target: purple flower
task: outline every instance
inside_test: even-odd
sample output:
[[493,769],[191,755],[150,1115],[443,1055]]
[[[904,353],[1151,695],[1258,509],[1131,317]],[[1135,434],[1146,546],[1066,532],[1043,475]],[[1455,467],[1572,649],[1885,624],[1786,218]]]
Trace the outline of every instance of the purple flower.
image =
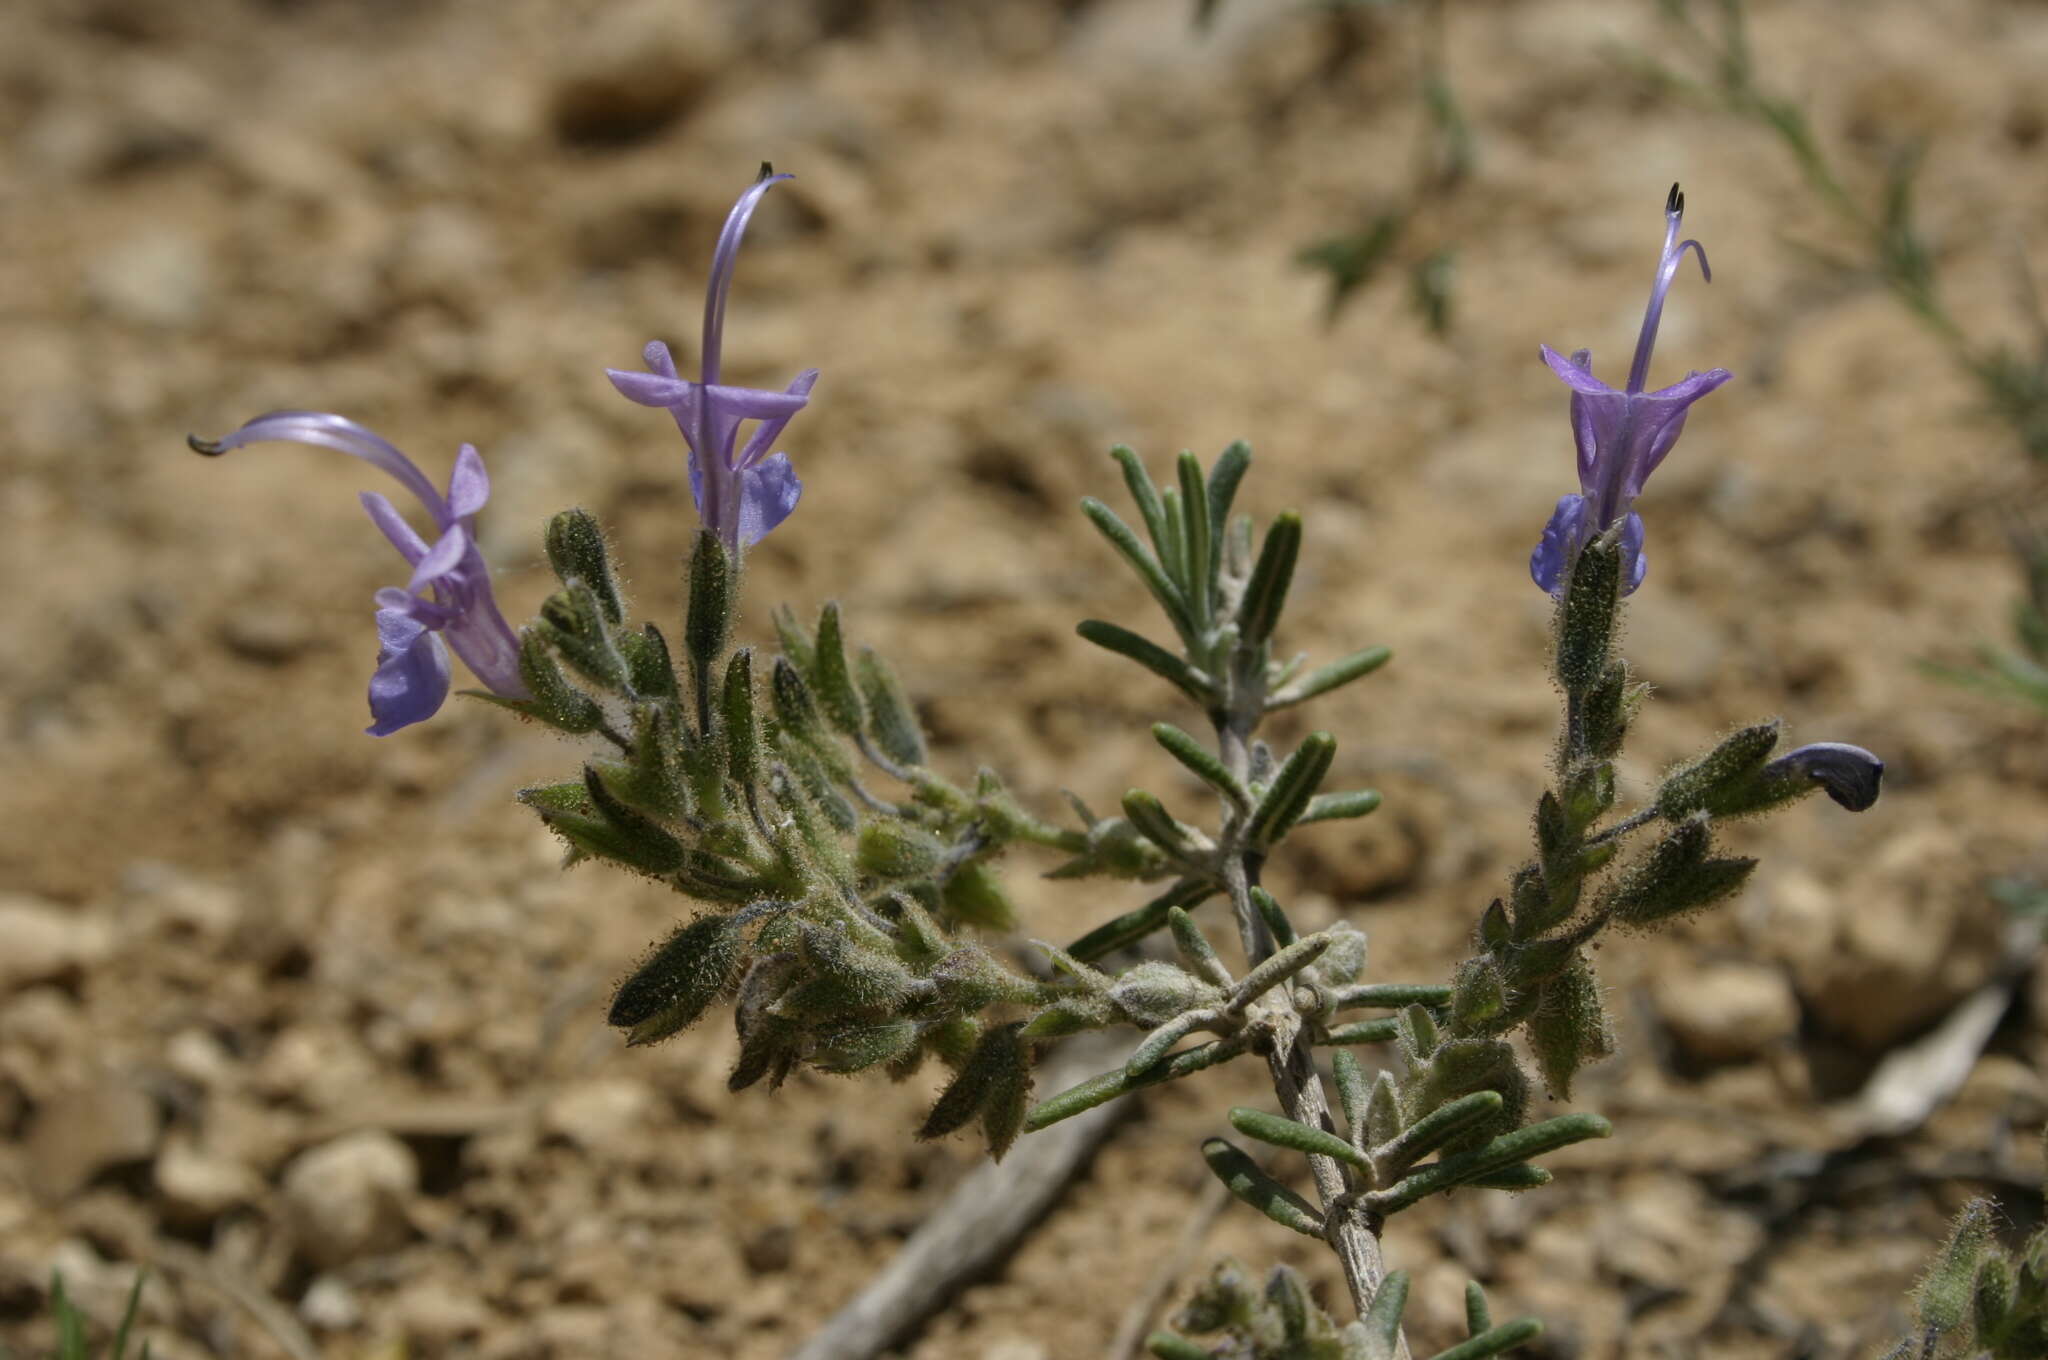
[[[668,408],[688,445],[691,488],[702,522],[735,551],[764,537],[794,510],[802,488],[787,454],[770,450],[785,426],[805,405],[819,372],[813,368],[800,373],[784,392],[720,385],[719,376],[725,309],[741,240],[753,211],[769,188],[792,175],[766,175],[743,193],[726,220],[715,251],[706,296],[698,382],[681,378],[665,344],[652,341],[643,352],[650,372],[606,370],[617,391],[638,404]],[[740,425],[750,419],[758,422],[743,448],[734,453]]]
[[1592,375],[1590,351],[1581,349],[1567,359],[1547,346],[1540,347],[1543,360],[1572,390],[1570,411],[1577,447],[1577,465],[1581,494],[1562,496],[1531,558],[1531,575],[1540,588],[1555,595],[1562,590],[1570,565],[1587,544],[1620,524],[1624,595],[1639,586],[1646,572],[1642,521],[1632,508],[1649,477],[1679,439],[1689,406],[1733,376],[1725,369],[1689,373],[1681,382],[1654,392],[1643,391],[1665,298],[1688,248],[1697,255],[1704,279],[1711,278],[1704,250],[1696,240],[1678,241],[1685,199],[1674,184],[1666,204],[1667,235],[1625,390],[1617,391]]
[[412,493],[434,523],[438,537],[429,545],[382,494],[364,491],[359,499],[372,520],[414,569],[407,588],[377,591],[378,665],[368,688],[374,735],[383,736],[432,716],[444,702],[450,685],[449,646],[493,693],[512,700],[531,697],[520,676],[520,643],[500,614],[491,588],[490,572],[474,537],[474,518],[489,496],[489,481],[479,452],[467,443],[460,448],[445,495],[401,451],[368,429],[339,415],[283,410],[260,416],[217,441],[189,440],[194,449],[209,456],[263,441],[289,441],[336,449],[382,468]]
[[1763,772],[1766,779],[1806,778],[1820,785],[1832,800],[1848,810],[1860,812],[1869,808],[1877,801],[1885,765],[1881,759],[1866,749],[1845,743],[1823,742],[1801,746],[1765,766]]

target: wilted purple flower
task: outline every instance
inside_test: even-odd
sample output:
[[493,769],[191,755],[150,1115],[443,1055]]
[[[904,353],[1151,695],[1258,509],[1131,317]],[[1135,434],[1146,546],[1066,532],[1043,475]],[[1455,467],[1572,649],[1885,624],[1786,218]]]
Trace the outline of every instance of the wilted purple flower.
[[1766,779],[1804,777],[1820,785],[1830,798],[1846,809],[1861,812],[1877,802],[1885,766],[1882,760],[1866,749],[1844,743],[1823,742],[1801,746],[1765,766],[1763,773]]
[[[631,401],[670,410],[688,446],[691,487],[702,522],[735,551],[762,538],[794,510],[802,488],[787,454],[770,450],[786,424],[806,403],[819,370],[805,370],[782,392],[722,385],[718,382],[725,310],[740,243],[752,213],[769,188],[792,175],[764,175],[741,196],[727,218],[715,250],[706,297],[698,382],[681,379],[666,344],[652,341],[643,352],[650,372],[606,370],[614,386]],[[742,450],[734,452],[740,425],[747,420],[759,421]]]
[[1590,350],[1578,350],[1569,359],[1542,345],[1542,358],[1572,390],[1570,409],[1575,438],[1581,494],[1562,496],[1531,558],[1531,574],[1538,586],[1553,595],[1561,591],[1571,563],[1586,544],[1620,523],[1624,594],[1639,586],[1646,572],[1641,518],[1632,509],[1648,478],[1676,443],[1690,405],[1731,378],[1726,369],[1690,373],[1680,382],[1652,393],[1643,391],[1665,298],[1688,248],[1697,255],[1704,279],[1711,278],[1704,250],[1696,240],[1678,241],[1685,199],[1674,184],[1666,204],[1667,235],[1625,390],[1617,391],[1592,375]]
[[461,446],[444,496],[405,454],[370,430],[337,414],[284,410],[260,416],[217,441],[188,440],[194,449],[209,456],[261,441],[288,441],[327,447],[358,457],[386,471],[412,493],[433,521],[439,536],[429,545],[382,494],[364,491],[359,498],[371,519],[414,569],[405,589],[385,588],[376,592],[379,657],[369,688],[373,735],[383,736],[432,716],[444,702],[450,685],[449,646],[493,693],[516,700],[530,697],[519,673],[520,644],[496,606],[488,567],[474,538],[474,518],[489,496],[489,482],[481,457],[472,444]]

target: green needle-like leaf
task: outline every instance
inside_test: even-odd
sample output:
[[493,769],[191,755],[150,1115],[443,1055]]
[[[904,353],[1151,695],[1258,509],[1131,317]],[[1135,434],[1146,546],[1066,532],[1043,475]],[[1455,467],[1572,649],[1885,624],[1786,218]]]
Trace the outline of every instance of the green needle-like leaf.
[[1363,1170],[1370,1165],[1366,1157],[1350,1144],[1335,1134],[1276,1115],[1246,1107],[1233,1107],[1228,1114],[1229,1120],[1240,1133],[1263,1142],[1308,1154],[1335,1158]]
[[1163,556],[1166,539],[1165,516],[1158,490],[1139,456],[1129,446],[1117,445],[1111,449],[1111,455],[1121,466],[1125,481],[1153,543]]
[[1265,702],[1266,711],[1271,712],[1314,698],[1358,679],[1377,669],[1392,657],[1392,651],[1384,646],[1374,646],[1354,653],[1308,672],[1274,692]]
[[1476,1281],[1468,1281],[1465,1290],[1465,1304],[1467,1331],[1471,1337],[1479,1337],[1492,1328],[1491,1315],[1483,1287]]
[[1350,1050],[1340,1048],[1332,1054],[1333,1079],[1353,1143],[1362,1145],[1365,1141],[1365,1129],[1370,1098],[1371,1084],[1363,1065]]
[[1206,484],[1199,461],[1191,452],[1183,451],[1177,465],[1185,540],[1184,580],[1193,617],[1198,629],[1206,630],[1212,623],[1213,589],[1217,564],[1216,548],[1221,539],[1212,523]]
[[1214,894],[1217,888],[1207,880],[1183,879],[1147,904],[1124,914],[1089,932],[1069,946],[1068,952],[1076,959],[1086,962],[1101,958],[1141,939],[1166,925],[1169,912],[1175,908],[1190,909]]
[[1339,989],[1336,996],[1337,1008],[1344,1009],[1368,1007],[1398,1009],[1414,1004],[1440,1009],[1450,1004],[1452,987],[1441,984],[1378,983],[1353,985]]
[[1164,1062],[1137,1076],[1121,1068],[1089,1079],[1044,1100],[1028,1112],[1023,1131],[1034,1132],[1132,1091],[1190,1075],[1238,1056],[1247,1050],[1249,1040],[1233,1035],[1173,1055]]
[[1083,498],[1082,511],[1139,575],[1183,638],[1191,637],[1194,632],[1186,601],[1179,587],[1169,578],[1157,559],[1141,544],[1129,527],[1104,504],[1092,498]]
[[1302,539],[1302,522],[1298,512],[1288,511],[1278,516],[1269,530],[1238,611],[1241,633],[1246,645],[1257,647],[1270,639],[1285,605]]
[[1398,1353],[1401,1341],[1401,1320],[1409,1293],[1410,1277],[1406,1271],[1396,1270],[1386,1276],[1375,1293],[1362,1320],[1372,1360],[1391,1360]]
[[1322,821],[1355,819],[1366,816],[1378,809],[1382,802],[1382,795],[1376,790],[1353,791],[1318,795],[1311,800],[1296,824],[1303,825]]
[[1553,1118],[1497,1137],[1480,1149],[1447,1162],[1431,1163],[1388,1189],[1366,1197],[1371,1207],[1384,1215],[1400,1211],[1427,1196],[1587,1139],[1610,1137],[1613,1125],[1603,1118],[1586,1112]]
[[1391,1042],[1398,1036],[1398,1017],[1382,1017],[1334,1027],[1328,1030],[1321,1043],[1333,1046]]
[[1260,850],[1268,849],[1282,839],[1306,810],[1319,785],[1327,775],[1336,750],[1336,741],[1328,732],[1312,732],[1280,768],[1253,815],[1246,833],[1250,844]]
[[1271,1177],[1247,1154],[1228,1141],[1220,1138],[1210,1138],[1203,1143],[1202,1152],[1211,1170],[1234,1196],[1283,1226],[1319,1240],[1323,1237],[1322,1216],[1297,1194]]
[[1230,987],[1234,981],[1213,947],[1185,910],[1178,906],[1168,906],[1167,925],[1181,954],[1192,972],[1219,987]]
[[1275,899],[1262,887],[1250,888],[1251,901],[1270,932],[1277,947],[1284,948],[1296,942],[1297,934],[1292,923]]
[[1536,1338],[1544,1331],[1541,1321],[1532,1317],[1525,1317],[1491,1329],[1437,1353],[1431,1360],[1482,1360],[1501,1355]]
[[1251,448],[1246,442],[1239,440],[1226,447],[1218,457],[1209,474],[1206,495],[1212,543],[1216,544],[1216,556],[1220,560],[1228,519],[1238,488],[1252,461]]
[[1189,770],[1221,793],[1241,809],[1250,809],[1250,795],[1243,785],[1225,766],[1219,756],[1190,734],[1168,723],[1154,723],[1151,730],[1155,740]]
[[1177,687],[1206,709],[1215,701],[1214,687],[1209,677],[1179,656],[1135,633],[1109,622],[1091,619],[1079,622],[1075,631],[1084,639],[1136,662]]
[[1385,1175],[1396,1175],[1471,1126],[1497,1115],[1506,1103],[1500,1093],[1491,1089],[1474,1092],[1447,1103],[1407,1127],[1396,1138],[1373,1150],[1373,1161]]

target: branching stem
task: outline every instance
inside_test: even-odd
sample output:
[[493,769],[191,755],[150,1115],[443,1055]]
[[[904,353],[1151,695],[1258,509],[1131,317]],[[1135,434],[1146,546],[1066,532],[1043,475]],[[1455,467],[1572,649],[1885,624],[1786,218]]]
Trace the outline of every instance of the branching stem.
[[[1325,1236],[1340,1260],[1355,1314],[1364,1317],[1386,1274],[1379,1237],[1382,1221],[1349,1198],[1344,1169],[1335,1159],[1311,1154],[1307,1158],[1326,1220]],[[1288,1119],[1334,1133],[1337,1129],[1289,987],[1280,987],[1267,994],[1266,1004],[1276,1012],[1278,1027],[1266,1057],[1281,1111]],[[1249,892],[1256,884],[1264,857],[1242,846],[1242,835],[1250,818],[1226,802],[1222,860],[1223,876],[1250,968],[1255,968],[1275,951],[1275,943]],[[1227,769],[1242,783],[1250,780],[1249,738],[1257,717],[1221,716],[1217,729],[1219,752]],[[1396,1350],[1397,1360],[1409,1360],[1405,1337]]]

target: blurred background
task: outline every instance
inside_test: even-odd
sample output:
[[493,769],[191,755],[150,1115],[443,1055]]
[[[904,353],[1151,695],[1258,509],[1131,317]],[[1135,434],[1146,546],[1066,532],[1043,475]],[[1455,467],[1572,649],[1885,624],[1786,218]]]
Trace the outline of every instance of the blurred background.
[[[1651,566],[1625,641],[1656,694],[1624,767],[1633,789],[1734,724],[1781,713],[1796,739],[1857,741],[1891,763],[1885,800],[1856,819],[1819,800],[1737,837],[1765,862],[1745,896],[1672,936],[1604,951],[1623,1047],[1576,1094],[1619,1126],[1540,1195],[1468,1194],[1401,1220],[1388,1250],[1417,1276],[1411,1334],[1448,1345],[1468,1276],[1551,1325],[1538,1356],[1844,1356],[1889,1340],[1904,1291],[1966,1196],[1996,1192],[2018,1228],[2037,1222],[2047,994],[2030,952],[2048,787],[2040,709],[1933,674],[2008,641],[2023,582],[2008,541],[2042,496],[2026,438],[2042,371],[2021,261],[2041,257],[2048,8],[2028,0],[1760,0],[1748,13],[1753,69],[1733,59],[1722,6],[1630,0],[1468,0],[1344,5],[1188,0],[499,0],[18,0],[0,10],[0,574],[8,582],[0,686],[0,1343],[47,1346],[50,1270],[103,1322],[148,1265],[141,1325],[160,1356],[782,1356],[863,1285],[975,1162],[975,1144],[911,1142],[938,1077],[724,1092],[736,1046],[724,1019],[632,1054],[602,1024],[611,983],[689,904],[621,876],[557,871],[558,850],[510,790],[575,768],[579,751],[470,702],[386,741],[363,737],[372,591],[403,578],[352,499],[378,476],[338,454],[271,445],[204,463],[182,445],[279,406],[339,411],[371,425],[443,479],[459,442],[478,443],[494,477],[481,531],[515,622],[546,592],[538,528],[571,503],[608,523],[644,614],[673,617],[692,516],[675,429],[604,381],[659,336],[693,367],[704,273],[723,214],[765,159],[797,175],[755,217],[725,333],[729,380],[776,387],[811,365],[824,376],[784,439],[807,485],[800,510],[749,559],[747,640],[768,640],[768,606],[838,600],[919,697],[948,775],[992,764],[1036,807],[1180,785],[1142,726],[1190,716],[1167,688],[1072,636],[1084,614],[1150,629],[1148,603],[1074,509],[1084,493],[1120,500],[1111,442],[1151,458],[1253,442],[1248,508],[1308,512],[1292,642],[1318,655],[1388,643],[1396,662],[1306,716],[1341,739],[1333,786],[1383,789],[1375,818],[1305,831],[1271,880],[1313,925],[1345,913],[1373,936],[1372,979],[1438,981],[1525,848],[1554,726],[1543,597],[1526,557],[1573,468],[1565,395],[1536,349],[1591,347],[1605,377],[1625,372],[1675,179],[1716,274],[1676,285],[1652,383],[1719,364],[1738,379],[1705,401],[1643,502]],[[905,1354],[1003,1360],[1099,1355],[1208,1179],[1194,1148],[1230,1104],[1270,1100],[1248,1067],[1156,1092],[1000,1275],[963,1293]],[[1063,940],[1139,899],[1104,888],[1056,892],[1021,853],[1010,864],[1032,934]],[[1329,1291],[1328,1253],[1232,1209],[1194,1257],[1293,1262]]]

